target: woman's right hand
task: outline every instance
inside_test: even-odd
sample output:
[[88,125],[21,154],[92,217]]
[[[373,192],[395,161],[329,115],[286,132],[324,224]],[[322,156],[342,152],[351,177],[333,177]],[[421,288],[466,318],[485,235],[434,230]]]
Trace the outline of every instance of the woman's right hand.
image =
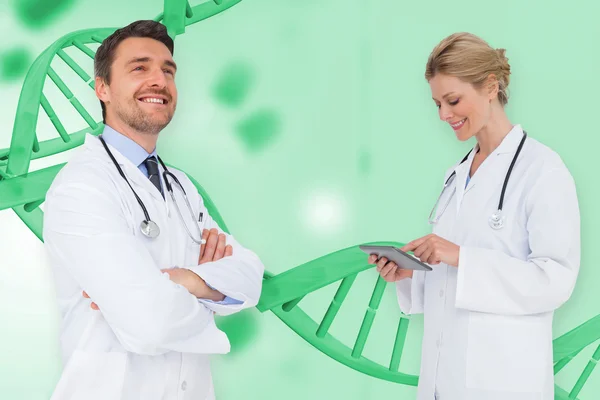
[[386,260],[388,258],[383,257],[378,261],[376,255],[370,255],[368,259],[368,264],[377,264],[376,269],[386,282],[395,282],[407,278],[412,278],[413,274],[413,270],[399,268],[394,262]]

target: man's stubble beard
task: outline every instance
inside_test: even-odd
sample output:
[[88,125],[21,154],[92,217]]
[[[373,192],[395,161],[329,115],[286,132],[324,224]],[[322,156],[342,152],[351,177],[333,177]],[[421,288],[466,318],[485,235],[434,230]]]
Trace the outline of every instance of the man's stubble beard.
[[157,135],[169,124],[173,117],[176,107],[174,107],[173,112],[170,114],[165,122],[156,122],[143,111],[136,102],[138,101],[134,99],[134,104],[129,107],[123,107],[117,106],[115,110],[118,117],[127,125],[136,131],[144,134]]

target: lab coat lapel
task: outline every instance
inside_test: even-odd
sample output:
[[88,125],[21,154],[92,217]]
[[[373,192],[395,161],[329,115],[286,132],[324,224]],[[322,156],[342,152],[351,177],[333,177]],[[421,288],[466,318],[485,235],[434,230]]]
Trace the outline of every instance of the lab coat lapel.
[[463,163],[456,167],[455,171],[456,173],[455,186],[456,184],[456,209],[457,215],[460,210],[461,205],[465,194],[472,187],[473,183],[471,181],[469,184],[469,188],[465,189],[465,184],[467,176],[469,173],[475,155],[478,148],[477,144],[469,154],[468,158]]
[[[114,147],[107,143],[107,145],[115,159],[121,168],[134,189],[141,189],[149,193],[155,200],[164,201],[160,193],[143,173],[139,170],[137,166],[133,164]],[[103,146],[98,137],[88,134],[85,141],[85,146],[107,162],[112,165],[113,163]],[[164,183],[161,175],[161,182],[163,185],[163,190],[166,192],[164,188]],[[160,165],[159,169],[162,175],[162,168]]]
[[[129,179],[132,181],[132,185],[136,185],[140,188],[148,192],[152,196],[154,200],[165,202],[162,196],[158,190],[146,176],[135,166],[128,160],[126,160],[127,162],[125,167],[129,170],[125,172]],[[161,176],[161,185],[163,185],[163,191],[166,195],[167,193],[165,189],[162,174],[162,169],[159,165],[159,169]]]
[[[174,265],[172,257],[177,252],[172,252],[172,240],[180,240],[179,236],[174,236],[169,216],[168,195],[166,202],[150,181],[136,166],[114,148],[107,144],[116,161],[123,171],[129,182],[144,204],[152,221],[156,222],[161,231],[160,235],[147,244],[147,248],[153,255],[159,265]],[[84,144],[85,150],[89,151],[89,157],[93,157],[100,162],[108,163],[110,169],[116,175],[118,180],[122,179],[104,147],[97,137],[89,135]],[[129,189],[124,189],[122,195],[130,197],[134,205],[133,212],[136,227],[144,216],[137,207],[137,203]],[[136,235],[141,236],[140,232],[136,228]]]
[[476,145],[468,160],[463,163],[464,166],[457,175],[457,181],[460,187],[457,187],[457,192],[458,210],[467,193],[477,186],[477,189],[471,193],[477,197],[478,201],[482,201],[489,195],[500,191],[497,189],[502,187],[509,166],[522,138],[523,132],[520,125],[515,125],[512,130],[508,133],[498,147],[485,159],[471,179],[466,189],[465,188],[466,177],[470,170],[475,153],[479,147]]
[[514,155],[522,139],[523,135],[523,130],[521,125],[516,124],[511,130],[505,137],[501,143],[494,151],[495,154],[502,155],[510,154]]

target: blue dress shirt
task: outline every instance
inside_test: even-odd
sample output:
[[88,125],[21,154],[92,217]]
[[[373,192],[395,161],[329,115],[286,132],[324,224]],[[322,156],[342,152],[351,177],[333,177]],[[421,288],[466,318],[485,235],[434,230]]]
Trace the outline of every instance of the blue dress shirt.
[[[144,162],[149,156],[158,156],[155,148],[152,153],[147,153],[147,151],[133,140],[125,136],[113,129],[106,124],[103,130],[102,137],[107,144],[109,144],[119,151],[122,155],[132,162],[147,177],[149,176]],[[240,304],[244,302],[226,296],[224,300],[216,303],[225,305],[230,304]],[[159,174],[161,185],[163,180],[162,174]],[[212,300],[206,299],[201,299],[204,301],[212,302]],[[207,283],[207,284],[212,290],[214,288]]]

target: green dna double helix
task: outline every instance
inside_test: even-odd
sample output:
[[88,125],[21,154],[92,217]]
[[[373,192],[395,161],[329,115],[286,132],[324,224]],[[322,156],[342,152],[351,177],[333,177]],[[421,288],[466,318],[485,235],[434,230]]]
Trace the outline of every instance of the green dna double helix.
[[[262,296],[257,307],[260,312],[271,311],[292,330],[321,352],[347,366],[375,378],[406,385],[417,386],[419,376],[399,371],[405,348],[410,317],[400,314],[393,338],[389,344],[389,359],[386,363],[373,361],[364,354],[369,339],[373,340],[372,328],[387,285],[379,275],[367,275],[372,266],[367,264],[365,254],[356,245],[323,256],[275,276],[265,272]],[[42,241],[43,202],[50,184],[64,163],[30,171],[30,161],[55,155],[72,149],[82,144],[86,134],[99,135],[104,125],[93,118],[51,64],[55,60],[59,60],[80,78],[90,89],[94,88],[93,74],[81,66],[66,50],[79,52],[93,60],[95,53],[88,45],[101,42],[117,28],[82,30],[65,35],[42,52],[32,65],[25,78],[19,100],[9,148],[0,150],[0,210],[11,208],[35,235]],[[600,316],[596,316],[554,340],[554,369],[555,375],[586,349],[596,345],[595,351],[569,391],[556,386],[556,400],[577,399],[600,358]],[[191,7],[187,0],[165,0],[163,13],[154,18],[166,26],[171,37],[185,33],[186,27],[211,17],[237,4],[242,0],[216,0]],[[345,302],[358,289],[355,284],[359,275],[373,280],[370,298],[362,310],[354,308],[350,310],[362,320],[352,344],[346,344],[330,332]],[[69,133],[46,91],[48,78],[52,82],[86,124],[86,128]],[[301,302],[321,289],[333,286],[336,290],[322,318],[317,323],[301,306]],[[227,231],[226,225],[215,205],[200,184],[190,176],[202,196],[213,218]],[[50,139],[39,140],[37,132],[40,109],[46,114],[54,129]],[[372,244],[404,245],[396,242],[377,242]]]

